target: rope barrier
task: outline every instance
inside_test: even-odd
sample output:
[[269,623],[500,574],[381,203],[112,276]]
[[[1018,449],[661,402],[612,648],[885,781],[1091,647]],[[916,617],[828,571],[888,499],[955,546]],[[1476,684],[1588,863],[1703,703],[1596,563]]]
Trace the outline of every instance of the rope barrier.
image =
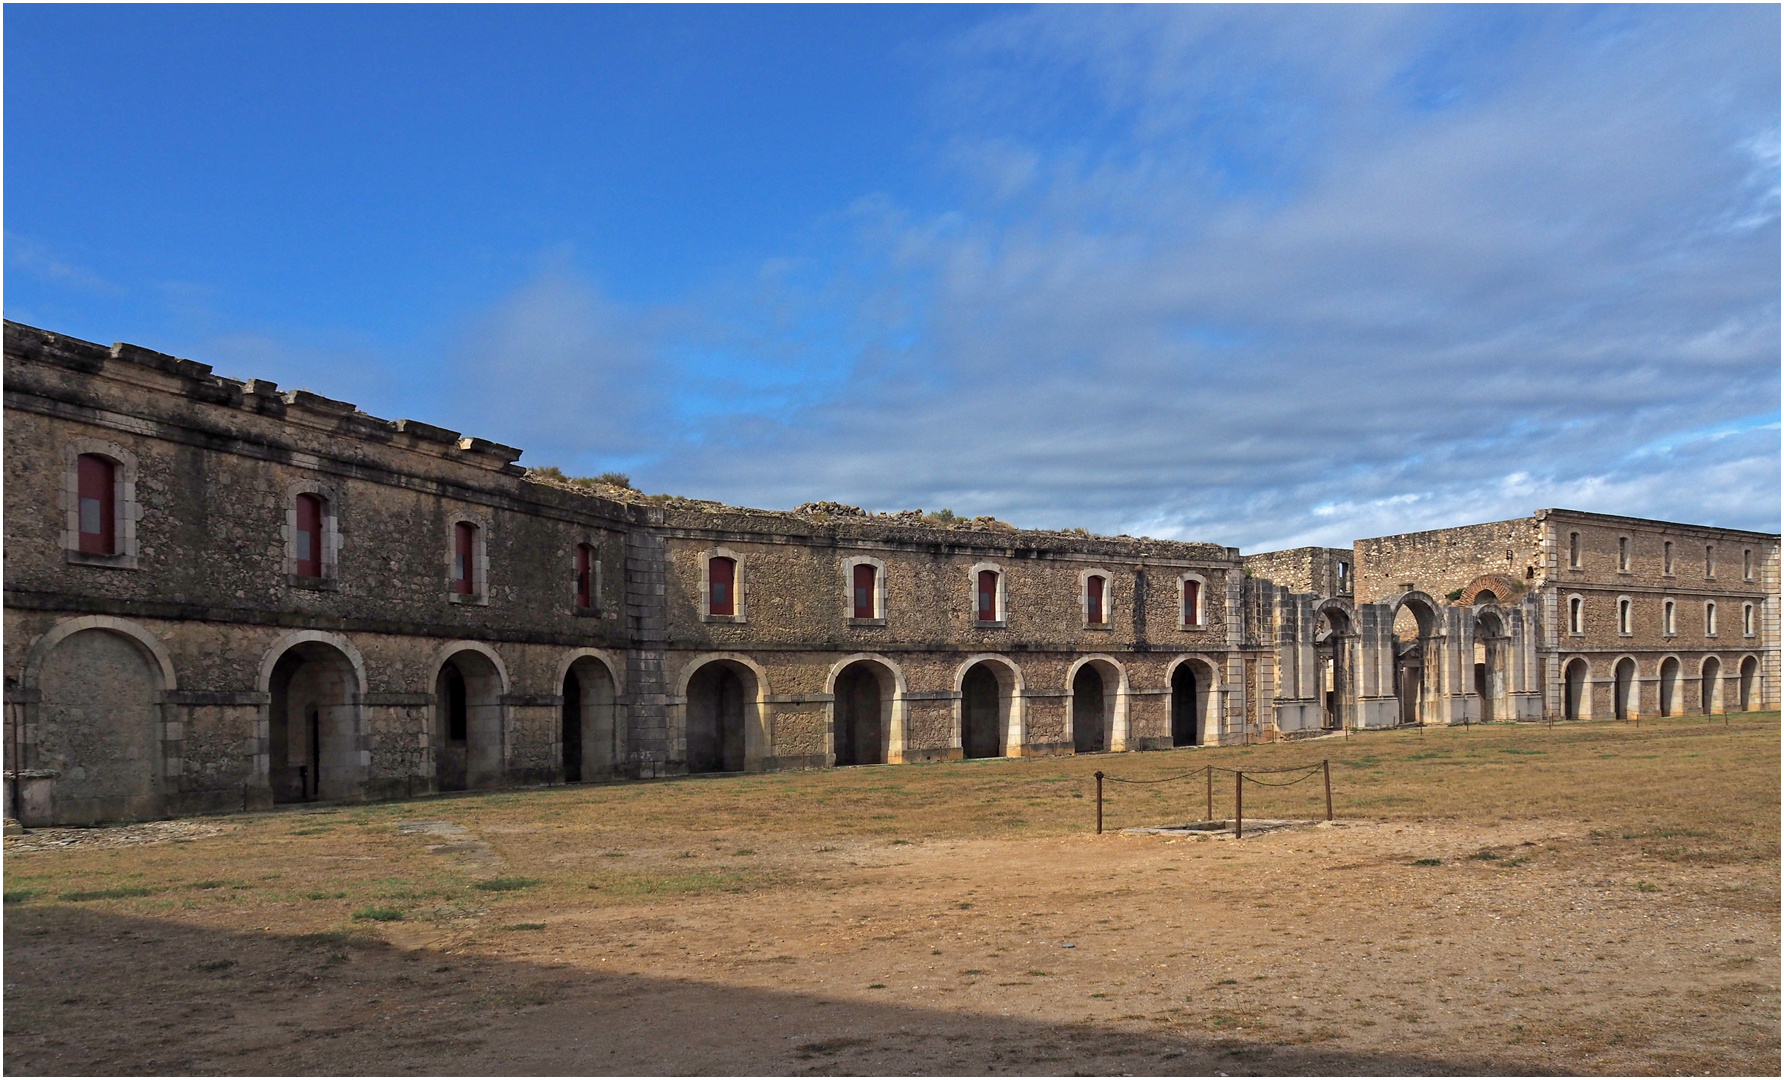
[[[1243,783],[1248,780],[1258,786],[1283,788],[1293,786],[1319,775],[1325,777],[1326,821],[1334,820],[1329,758],[1318,763],[1298,766],[1263,767],[1247,770],[1208,765],[1193,771],[1168,777],[1145,780],[1113,777],[1099,770],[1094,773],[1096,784],[1096,830],[1099,835],[1104,831],[1104,780],[1141,786],[1168,783],[1200,775],[1205,776],[1208,786],[1208,815],[1212,821],[1213,776],[1216,771],[1233,775],[1235,779],[1234,796],[1234,837],[1242,837],[1243,819]],[[1302,772],[1301,776],[1286,782],[1271,782],[1258,779],[1256,774],[1275,775]]]

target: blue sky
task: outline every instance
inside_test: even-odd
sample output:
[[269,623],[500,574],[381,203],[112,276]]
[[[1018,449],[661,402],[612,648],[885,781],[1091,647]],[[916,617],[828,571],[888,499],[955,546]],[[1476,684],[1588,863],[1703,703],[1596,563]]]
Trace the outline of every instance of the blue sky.
[[380,416],[420,418],[526,448],[525,464],[630,472],[642,488],[773,508],[830,498],[882,510],[946,507],[1021,524],[1214,540],[1254,550],[1509,517],[1552,505],[1773,530],[1779,527],[1779,15],[1777,7],[860,7],[121,7],[8,5],[5,10],[5,296],[7,317],[98,341],[126,340],[351,401]]

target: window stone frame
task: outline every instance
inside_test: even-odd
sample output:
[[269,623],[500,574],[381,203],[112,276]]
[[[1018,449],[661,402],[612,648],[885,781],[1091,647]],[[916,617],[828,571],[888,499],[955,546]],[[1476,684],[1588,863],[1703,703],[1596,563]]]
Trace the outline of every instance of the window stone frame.
[[[444,564],[447,603],[457,605],[489,606],[491,595],[489,546],[490,517],[482,512],[459,509],[448,514],[446,522]],[[473,591],[467,595],[455,591],[454,563],[456,539],[456,526],[461,523],[474,525],[473,564]]]
[[[971,565],[968,575],[971,621],[973,628],[994,629],[1006,627],[1008,619],[1007,600],[1007,578],[1005,568],[1000,564],[988,561],[982,561]],[[978,595],[978,578],[982,571],[995,571],[997,583],[995,599],[995,619],[983,620],[979,618]]]
[[[315,479],[302,479],[286,484],[284,504],[285,520],[281,527],[281,534],[284,544],[284,576],[289,587],[336,592],[339,588],[339,552],[344,546],[339,525],[339,491],[332,486]],[[320,561],[322,573],[318,579],[297,574],[296,538],[297,532],[297,497],[302,494],[315,495],[323,501],[323,512]]]
[[[885,561],[876,557],[864,555],[845,556],[841,562],[843,590],[843,612],[846,625],[850,627],[887,627],[888,588],[887,583],[887,567]],[[855,613],[853,580],[855,568],[861,565],[875,566],[875,581],[872,600],[874,615],[867,618],[857,617]]]
[[[1175,603],[1176,611],[1175,615],[1176,629],[1180,631],[1191,632],[1208,629],[1208,615],[1209,586],[1205,575],[1195,571],[1187,571],[1177,576]],[[1199,584],[1195,613],[1197,622],[1191,623],[1184,618],[1184,585],[1190,581],[1195,581]]]
[[[1081,622],[1081,629],[1102,632],[1111,632],[1114,628],[1113,591],[1114,574],[1108,569],[1101,567],[1092,567],[1079,572],[1079,595]],[[1099,623],[1090,621],[1088,581],[1093,577],[1101,577],[1104,583],[1103,590],[1103,621]]]
[[[142,515],[137,496],[138,465],[136,456],[119,444],[89,437],[69,439],[63,446],[64,470],[60,501],[64,516],[63,545],[66,562],[71,565],[130,570],[140,570],[140,551],[137,524]],[[103,457],[115,463],[113,500],[115,551],[111,554],[80,552],[79,457],[86,454]]]
[[[722,545],[718,545],[701,552],[699,558],[699,576],[698,587],[700,620],[709,623],[745,624],[748,620],[746,602],[745,574],[746,562],[743,554]],[[734,615],[716,615],[711,612],[710,573],[710,560],[720,557],[732,559],[734,567],[733,594]]]

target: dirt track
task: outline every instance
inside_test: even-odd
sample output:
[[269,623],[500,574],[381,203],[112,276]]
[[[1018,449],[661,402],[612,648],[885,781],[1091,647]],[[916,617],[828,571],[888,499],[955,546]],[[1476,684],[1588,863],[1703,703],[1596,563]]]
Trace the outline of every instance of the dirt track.
[[[178,844],[11,855],[7,888],[51,864],[131,866],[153,853],[156,874],[195,898],[154,914],[137,901],[8,903],[5,1067],[9,1073],[896,1073],[1777,1073],[1779,1063],[1777,862],[1656,858],[1662,840],[1578,820],[1360,822],[1232,840],[1113,835],[841,840],[670,821],[541,836],[523,795],[479,816],[475,800],[411,804],[359,818],[360,830],[309,836],[302,815],[278,815]],[[321,921],[341,929],[301,934],[315,907],[344,903],[273,890],[448,879],[488,880],[519,869],[540,883],[504,892],[462,889],[429,919]],[[170,867],[235,865],[242,884],[185,881]],[[464,821],[452,840],[396,824],[421,819]],[[599,878],[606,886],[548,884]]]

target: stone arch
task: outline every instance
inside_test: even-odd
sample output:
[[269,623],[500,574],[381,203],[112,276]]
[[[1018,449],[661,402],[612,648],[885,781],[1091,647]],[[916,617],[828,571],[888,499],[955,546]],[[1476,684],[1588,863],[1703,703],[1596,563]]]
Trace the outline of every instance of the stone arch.
[[687,662],[677,679],[679,715],[672,720],[682,733],[683,761],[689,773],[759,770],[766,741],[765,732],[769,686],[763,667],[739,652],[704,653]]
[[1661,716],[1670,716],[1679,715],[1682,702],[1682,664],[1676,655],[1667,655],[1661,661],[1658,667],[1659,695],[1659,711]]
[[958,666],[954,675],[953,686],[958,695],[955,704],[954,743],[966,758],[982,757],[1019,756],[1023,745],[1024,686],[1021,670],[1014,662],[998,654],[987,653],[970,656]]
[[[1315,607],[1314,638],[1316,697],[1320,709],[1322,728],[1330,730],[1348,727],[1349,703],[1354,696],[1350,641],[1356,637],[1354,605],[1349,599],[1337,597],[1320,600]],[[1323,636],[1318,628],[1322,620],[1327,628]]]
[[1759,664],[1756,656],[1749,654],[1742,659],[1739,665],[1739,705],[1742,712],[1752,711],[1756,703],[1756,696],[1755,692],[1758,688],[1758,672]]
[[1563,719],[1568,720],[1589,719],[1591,710],[1591,689],[1590,664],[1585,658],[1576,656],[1564,662],[1562,685],[1563,707]]
[[[1385,602],[1390,607],[1390,623],[1394,628],[1394,689],[1400,703],[1399,722],[1403,724],[1424,724],[1431,704],[1441,693],[1441,665],[1436,663],[1438,650],[1433,643],[1438,638],[1441,625],[1439,604],[1427,594],[1417,589],[1388,598]],[[1411,617],[1413,641],[1402,638],[1408,631],[1401,619],[1402,611]]]
[[837,766],[893,763],[903,759],[906,680],[901,668],[893,661],[879,654],[859,653],[844,657],[831,666],[825,681],[825,692],[832,696],[829,721],[831,762]]
[[556,683],[561,689],[561,705],[557,755],[567,784],[605,778],[615,775],[624,756],[620,745],[624,728],[618,721],[623,669],[607,650],[581,647],[566,654],[559,663]]
[[108,616],[86,616],[61,621],[32,644],[21,676],[22,688],[30,690],[20,716],[15,716],[23,761],[13,762],[13,809],[31,823],[81,824],[158,816],[164,790],[177,787],[175,741],[168,739],[167,694],[175,688],[173,667],[164,648],[151,632],[134,623]]
[[[1065,682],[1068,695],[1071,729],[1068,735],[1075,753],[1126,750],[1128,741],[1129,682],[1125,666],[1113,657],[1103,654],[1094,654],[1078,658],[1068,669]],[[1087,673],[1095,676],[1094,702],[1081,698],[1081,694],[1091,689]],[[1095,726],[1091,731],[1080,730],[1080,723]]]
[[[1524,592],[1525,587],[1522,582],[1508,575],[1492,573],[1476,577],[1463,588],[1462,594],[1456,602],[1458,606],[1471,607],[1485,603],[1503,604],[1513,601]],[[1487,593],[1487,600],[1481,597]]]
[[1626,655],[1618,658],[1613,665],[1613,715],[1620,721],[1640,718],[1638,664],[1634,657]]
[[1705,656],[1700,665],[1701,686],[1700,695],[1701,714],[1706,716],[1725,711],[1723,707],[1722,664],[1718,655]]
[[502,781],[506,759],[507,705],[510,682],[503,659],[493,648],[481,642],[463,640],[446,643],[433,655],[430,683],[434,700],[430,739],[437,790],[461,790],[494,787]]
[[1176,659],[1167,668],[1166,676],[1171,690],[1171,740],[1173,746],[1217,745],[1220,741],[1220,696],[1219,665],[1202,656],[1184,656]]
[[1474,692],[1479,700],[1480,718],[1484,723],[1511,717],[1508,676],[1511,665],[1510,641],[1507,629],[1509,619],[1497,603],[1487,602],[1473,608],[1474,636],[1472,662]]
[[363,658],[346,638],[320,631],[302,631],[284,635],[262,659],[260,689],[268,695],[263,716],[263,738],[267,753],[267,781],[274,803],[363,798],[369,755],[364,745],[367,728],[364,713],[365,676]]

